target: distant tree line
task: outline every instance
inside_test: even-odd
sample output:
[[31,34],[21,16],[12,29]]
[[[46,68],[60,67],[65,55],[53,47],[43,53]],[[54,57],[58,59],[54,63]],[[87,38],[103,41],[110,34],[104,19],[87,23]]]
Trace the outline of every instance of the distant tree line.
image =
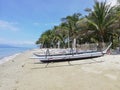
[[118,4],[114,6],[110,6],[112,5],[105,3],[107,2],[101,2],[95,1],[95,3],[93,7],[93,9],[87,8],[84,10],[89,13],[87,14],[89,15],[82,16],[82,14],[80,13],[75,13],[72,15],[67,16],[61,19],[61,23],[57,26],[53,26],[55,27],[51,29],[44,32],[36,42],[36,44],[38,44],[42,45],[43,48],[47,48],[51,47],[56,48],[60,43],[60,47],[63,48],[71,48],[73,43],[76,41],[77,44],[90,43],[98,43],[99,46],[102,47],[102,44],[100,43],[112,42],[113,44],[113,48],[118,47],[120,44],[120,1],[118,0]]

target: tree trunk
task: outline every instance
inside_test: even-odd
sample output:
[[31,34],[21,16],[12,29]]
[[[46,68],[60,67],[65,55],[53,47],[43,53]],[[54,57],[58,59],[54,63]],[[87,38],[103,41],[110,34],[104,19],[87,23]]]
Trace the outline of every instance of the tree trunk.
[[58,44],[58,48],[60,48],[60,41],[58,41],[57,46]]
[[104,43],[103,35],[101,35],[101,38],[99,43],[98,41],[97,51],[102,51],[103,46],[102,43]]
[[72,44],[73,49],[76,49],[76,38],[74,38],[73,41],[73,46]]
[[70,48],[70,38],[68,34],[68,48]]

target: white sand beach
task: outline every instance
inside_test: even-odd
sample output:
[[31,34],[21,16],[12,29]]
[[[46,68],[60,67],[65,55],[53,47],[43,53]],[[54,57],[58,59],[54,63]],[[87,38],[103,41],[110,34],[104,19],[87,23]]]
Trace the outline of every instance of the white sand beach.
[[37,52],[41,51],[44,52],[44,50],[32,50],[20,54],[15,57],[12,59],[0,65],[0,90],[120,90],[120,55],[106,55],[102,57],[92,59],[88,59],[76,61],[70,61],[71,65],[68,64],[68,62],[52,63],[50,63],[45,69],[45,65],[47,64],[34,64],[35,62],[39,62],[39,60],[30,59],[29,57],[31,57],[33,53],[37,51]]

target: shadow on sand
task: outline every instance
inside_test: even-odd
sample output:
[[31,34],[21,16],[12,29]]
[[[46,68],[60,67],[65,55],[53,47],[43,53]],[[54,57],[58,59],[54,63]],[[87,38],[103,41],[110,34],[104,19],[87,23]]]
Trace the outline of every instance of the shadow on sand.
[[[39,67],[39,66],[36,67],[36,66],[30,69],[48,69],[48,68],[57,68],[57,67],[69,67],[69,66],[85,65],[85,64],[95,64],[95,63],[101,63],[104,62],[104,61],[101,60],[98,61],[98,60],[93,60],[93,59],[91,59],[93,61],[81,63],[80,61],[79,64],[77,64],[76,63],[74,64],[74,61],[71,61],[70,62],[68,61],[68,64],[66,63],[66,65],[64,64],[64,65],[54,65],[54,66],[49,66],[49,64],[63,63],[62,62],[55,62],[55,63],[53,62],[53,63],[41,63],[42,62],[34,63],[36,65],[36,64],[42,65],[42,67]],[[77,62],[76,60],[75,62]],[[73,62],[72,64],[71,62]],[[66,62],[67,62],[67,61]],[[44,65],[44,66],[43,66]]]

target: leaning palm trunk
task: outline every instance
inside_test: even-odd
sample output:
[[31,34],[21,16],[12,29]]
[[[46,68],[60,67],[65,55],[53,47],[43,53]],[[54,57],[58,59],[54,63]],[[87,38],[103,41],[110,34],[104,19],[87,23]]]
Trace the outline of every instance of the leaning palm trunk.
[[70,38],[68,34],[68,48],[70,48]]
[[75,50],[76,50],[76,37],[75,39],[74,37],[73,42],[72,48]]
[[58,50],[60,47],[60,41],[58,41],[57,46],[58,44]]

